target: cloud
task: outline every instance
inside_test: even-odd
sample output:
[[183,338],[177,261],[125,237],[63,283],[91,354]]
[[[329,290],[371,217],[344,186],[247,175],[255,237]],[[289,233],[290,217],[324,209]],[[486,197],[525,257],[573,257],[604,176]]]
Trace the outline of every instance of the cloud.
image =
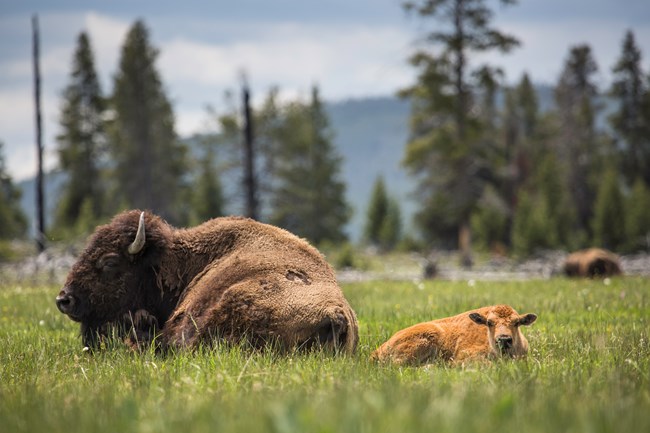
[[[36,141],[33,98],[32,100],[31,87],[10,90],[4,89],[0,90],[0,98],[2,102],[0,106],[0,130],[3,134],[0,138],[5,144],[6,160],[11,175],[18,181],[33,175],[36,169]],[[51,168],[55,164],[55,159],[52,153],[52,147],[47,145],[51,141],[50,137],[56,134],[49,127],[56,123],[47,120],[54,120],[58,101],[50,97],[42,97],[42,114],[44,133],[43,140],[44,146],[47,146],[44,158],[45,167]]]
[[[572,21],[538,22],[505,21],[499,24],[503,30],[514,35],[520,39],[522,45],[507,55],[491,54],[480,57],[501,66],[507,73],[507,79],[511,82],[519,80],[523,72],[528,72],[533,82],[539,82],[553,85],[557,82],[571,47],[581,44],[589,44],[599,68],[596,78],[603,91],[608,86],[612,79],[611,68],[620,55],[621,47],[624,36],[629,27],[627,22],[613,19],[608,20],[596,19],[577,19]],[[637,44],[643,48],[644,41],[650,40],[650,23],[633,28]],[[647,67],[649,58],[646,54],[643,58],[644,65]]]
[[167,82],[185,86],[191,84],[219,91],[236,85],[239,73],[244,69],[255,86],[266,88],[274,85],[295,92],[302,88],[307,88],[317,81],[322,87],[324,96],[330,98],[393,93],[397,86],[404,85],[411,78],[404,65],[410,35],[390,27],[336,26],[302,26],[294,24],[270,25],[258,31],[254,38],[230,43],[205,43],[179,36],[161,45],[160,69]]
[[[146,20],[151,30],[152,44],[161,51],[157,64],[165,89],[174,106],[178,134],[187,135],[204,129],[207,117],[204,106],[209,103],[219,111],[224,91],[238,87],[241,70],[246,70],[256,102],[260,102],[271,86],[279,86],[283,98],[307,97],[312,84],[319,84],[323,99],[330,100],[390,94],[414,81],[415,72],[406,62],[418,33],[418,26],[410,26],[405,20],[375,24],[330,21],[326,23],[265,21],[211,19],[208,15],[197,18],[162,15]],[[555,83],[571,46],[583,42],[590,44],[600,69],[601,90],[605,88],[611,76],[611,67],[620,53],[620,46],[628,23],[620,19],[573,18],[554,21],[527,19],[505,15],[494,23],[497,27],[520,38],[523,45],[508,55],[488,54],[481,58],[504,68],[508,82],[516,82],[526,70],[536,82]],[[44,123],[49,165],[53,164],[60,94],[67,82],[77,35],[84,28],[89,33],[103,92],[110,92],[126,34],[134,19],[89,11],[85,12],[40,14],[41,25]],[[32,73],[29,16],[0,16],[0,71],[0,139],[5,140],[9,171],[18,179],[34,173],[33,157],[29,157],[33,144]],[[634,25],[635,34],[640,46],[650,39],[650,23]],[[644,53],[644,70],[648,70],[648,53]]]
[[91,12],[84,15],[83,22],[83,26],[88,33],[95,58],[95,66],[103,82],[103,89],[106,93],[112,85],[110,77],[117,70],[121,46],[123,45],[129,28],[131,23],[121,19],[99,14],[94,12]]

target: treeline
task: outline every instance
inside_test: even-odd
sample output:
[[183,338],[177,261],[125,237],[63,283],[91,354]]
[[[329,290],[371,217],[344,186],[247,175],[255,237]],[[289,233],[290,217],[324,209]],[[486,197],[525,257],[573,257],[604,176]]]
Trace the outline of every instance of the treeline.
[[[179,138],[175,132],[173,111],[155,64],[159,52],[151,45],[148,29],[141,20],[130,28],[123,45],[112,90],[108,96],[103,93],[95,70],[93,53],[88,35],[82,32],[78,37],[69,83],[63,92],[58,141],[59,166],[66,176],[52,226],[48,228],[49,239],[64,239],[86,234],[120,210],[131,208],[147,209],[159,214],[173,224],[185,226],[229,213],[240,213],[240,197],[244,196],[242,149],[244,118],[235,107],[223,115],[211,114],[219,124],[218,132],[193,138],[200,143],[197,150]],[[278,102],[277,90],[272,90],[261,108],[252,112],[255,135],[255,188],[252,192],[261,205],[259,218],[288,229],[319,244],[326,241],[337,243],[346,239],[343,229],[350,215],[350,209],[345,200],[345,187],[339,176],[340,159],[332,143],[333,136],[317,88],[314,87],[308,101]],[[224,178],[229,180],[227,189],[221,184]]]
[[[474,55],[489,51],[507,52],[518,47],[518,39],[491,27],[493,13],[482,0],[463,1],[450,0],[438,2],[416,1],[406,3],[406,8],[421,17],[437,22],[423,38],[425,42],[410,60],[418,72],[417,83],[400,93],[412,102],[410,138],[406,146],[405,165],[418,180],[417,196],[420,206],[416,221],[427,243],[461,248],[464,262],[471,265],[471,241],[489,250],[527,255],[541,249],[572,249],[594,245],[624,252],[648,249],[650,230],[650,78],[642,69],[640,50],[631,31],[625,35],[619,59],[612,67],[614,80],[610,88],[599,90],[596,84],[597,65],[589,45],[577,45],[570,49],[554,89],[554,109],[541,112],[537,95],[528,75],[524,74],[516,86],[505,86],[501,69],[488,65],[470,66]],[[599,128],[595,121],[603,109],[603,96],[614,102],[615,108],[604,127]]]
[[[432,3],[424,0],[405,3],[406,10],[437,22],[410,59],[418,74],[414,84],[398,93],[411,102],[410,132],[403,163],[418,183],[415,195],[420,207],[414,218],[419,232],[404,236],[398,198],[390,196],[380,176],[367,203],[363,241],[386,251],[398,246],[461,249],[464,263],[472,264],[472,246],[503,253],[530,254],[543,249],[573,249],[594,245],[622,252],[648,250],[650,235],[650,77],[641,65],[641,52],[631,31],[625,35],[618,61],[611,66],[614,79],[609,89],[598,89],[595,78],[599,69],[587,44],[570,48],[554,91],[554,108],[542,112],[534,86],[526,73],[511,87],[498,67],[473,63],[474,56],[494,49],[505,53],[519,46],[516,38],[490,26],[494,15],[483,0],[448,0]],[[48,237],[59,239],[85,234],[124,208],[150,209],[177,225],[190,225],[228,213],[244,213],[243,188],[258,185],[251,193],[259,207],[257,218],[287,229],[320,245],[346,241],[344,229],[351,213],[340,172],[341,159],[333,144],[333,134],[316,86],[306,100],[280,101],[277,88],[270,91],[260,106],[250,110],[255,139],[254,182],[244,182],[243,133],[245,117],[234,93],[227,95],[224,114],[209,113],[218,125],[215,132],[193,138],[200,144],[190,147],[175,134],[173,109],[155,66],[158,51],[151,45],[147,27],[140,20],[128,31],[109,95],[103,93],[96,73],[90,41],[84,32],[78,38],[69,83],[62,95],[58,149],[60,168],[67,176]],[[7,176],[0,148],[0,239],[24,234],[27,222],[18,209],[18,192]],[[604,97],[616,104],[604,126],[596,123],[603,110]]]

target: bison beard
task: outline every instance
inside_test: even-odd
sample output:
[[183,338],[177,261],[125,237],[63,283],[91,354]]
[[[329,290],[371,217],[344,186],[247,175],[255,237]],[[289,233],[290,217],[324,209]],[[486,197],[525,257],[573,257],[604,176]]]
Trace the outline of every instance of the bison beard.
[[160,348],[185,348],[220,340],[234,342],[247,341],[256,348],[271,343],[283,349],[326,347],[350,353],[355,350],[358,339],[358,327],[356,317],[337,284],[333,270],[318,251],[303,240],[279,228],[239,217],[216,218],[192,229],[175,229],[153,214],[137,211],[129,211],[118,215],[109,224],[98,227],[68,276],[66,283],[56,299],[57,307],[73,320],[80,322],[83,345],[95,348],[106,337],[118,336],[133,348],[147,347],[153,343]]

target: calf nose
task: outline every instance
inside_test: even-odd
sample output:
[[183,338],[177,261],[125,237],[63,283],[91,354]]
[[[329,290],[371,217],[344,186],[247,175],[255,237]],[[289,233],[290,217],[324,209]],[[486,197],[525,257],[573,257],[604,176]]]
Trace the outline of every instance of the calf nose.
[[71,313],[73,311],[75,303],[75,298],[64,291],[61,291],[55,300],[57,307],[62,313],[67,314]]
[[502,347],[507,348],[512,346],[513,340],[512,336],[506,335],[500,335],[496,337],[497,344],[501,346]]

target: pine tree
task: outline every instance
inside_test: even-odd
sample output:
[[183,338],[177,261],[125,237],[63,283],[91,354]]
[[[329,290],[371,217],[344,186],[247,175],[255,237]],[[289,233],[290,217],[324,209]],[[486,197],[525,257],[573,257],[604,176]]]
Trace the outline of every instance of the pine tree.
[[508,227],[510,210],[498,191],[492,186],[487,186],[477,208],[472,215],[471,220],[471,226],[477,242],[482,248],[491,250],[498,249],[503,246],[507,245],[509,238]]
[[514,215],[512,240],[514,252],[518,255],[525,256],[545,248],[554,247],[553,231],[549,231],[549,210],[545,200],[541,199],[530,194],[525,189],[518,193],[519,200],[515,215]]
[[[245,193],[242,182],[232,180],[241,179],[244,168],[242,154],[242,131],[244,127],[240,109],[232,97],[232,92],[227,91],[225,95],[223,105],[227,107],[224,113],[217,114],[213,109],[209,108],[209,115],[214,121],[217,126],[218,131],[204,137],[204,141],[208,141],[218,155],[218,170],[223,180],[224,202],[227,202],[229,213],[245,214]],[[278,140],[282,133],[283,117],[283,108],[277,99],[279,92],[277,88],[271,88],[260,108],[251,107],[255,136],[255,176],[257,180],[258,220],[267,221],[270,213],[272,193],[275,186],[275,163],[279,149]]]
[[[101,176],[101,167],[106,145],[105,125],[102,117],[105,109],[105,103],[95,69],[93,55],[87,34],[83,32],[78,37],[76,51],[74,55],[70,81],[63,94],[63,103],[60,119],[62,131],[57,138],[59,146],[58,150],[60,167],[67,175],[67,180],[62,190],[62,197],[57,205],[55,227],[68,232],[75,227],[82,231],[86,231],[95,225],[99,217],[104,214],[105,193]],[[83,222],[79,222],[84,205],[86,207]]]
[[536,168],[530,185],[536,192],[544,211],[539,213],[545,222],[546,239],[542,246],[549,248],[564,247],[568,249],[573,249],[581,243],[585,235],[578,225],[577,210],[572,201],[570,191],[567,190],[563,181],[565,177],[564,168],[555,154],[548,152]]
[[20,204],[21,192],[13,183],[12,179],[7,171],[4,153],[4,143],[0,140],[0,239],[7,239],[20,238],[24,236],[28,225],[26,216],[23,212]]
[[[428,49],[419,50],[411,59],[411,63],[420,70],[416,84],[401,93],[412,100],[411,135],[406,150],[405,164],[413,174],[420,179],[419,195],[423,207],[418,217],[423,231],[436,231],[436,224],[428,219],[429,209],[436,202],[446,202],[449,217],[458,232],[458,243],[465,263],[470,264],[470,217],[482,192],[484,181],[482,171],[489,166],[479,159],[484,153],[480,146],[482,133],[479,120],[471,113],[473,94],[469,80],[470,74],[468,62],[469,55],[492,50],[507,52],[519,43],[514,37],[504,34],[489,26],[494,15],[483,0],[444,0],[433,2],[425,0],[405,2],[405,8],[416,13],[423,18],[433,18],[441,24],[425,36],[439,54],[434,56]],[[442,233],[432,233],[429,237],[441,237]],[[506,0],[500,3],[507,4],[512,1]]]
[[324,241],[339,242],[346,238],[343,228],[350,215],[349,207],[345,201],[345,186],[340,177],[341,158],[335,152],[326,114],[319,97],[317,88],[313,87],[310,104],[295,103],[289,104],[283,111],[283,123],[279,133],[279,147],[274,170],[275,186],[271,200],[272,208],[270,217],[271,223],[287,229],[318,244]]
[[282,106],[278,101],[279,88],[272,88],[268,93],[261,107],[255,111],[254,120],[256,127],[256,145],[258,149],[258,160],[256,165],[258,168],[257,178],[259,179],[258,194],[260,206],[260,212],[262,219],[270,212],[272,196],[275,187],[276,177],[275,173],[282,134],[283,122]]
[[595,119],[598,108],[593,101],[597,94],[597,89],[593,79],[598,68],[588,45],[580,45],[571,48],[558,84],[555,90],[555,95],[560,123],[560,135],[558,139],[558,150],[560,159],[568,161],[568,166],[566,184],[571,190],[574,203],[576,204],[578,220],[583,230],[590,231],[590,223],[593,213],[593,205],[595,197],[595,190],[592,177],[598,172],[601,157],[604,151],[602,140],[595,128]]
[[562,247],[569,249],[573,249],[583,241],[584,234],[577,226],[577,220],[576,213],[571,201],[570,194],[564,186],[562,167],[554,153],[548,152],[535,168],[533,174],[527,183],[521,187],[517,194],[517,205],[514,211],[512,231],[512,243],[515,254],[526,255],[542,249],[554,249]]
[[183,177],[186,171],[186,148],[178,141],[174,128],[174,117],[171,105],[164,92],[163,85],[154,63],[159,52],[150,44],[148,30],[142,21],[137,21],[130,30],[122,48],[118,71],[116,75],[112,100],[115,116],[112,132],[111,152],[115,162],[114,177],[117,184],[114,199],[116,203],[123,203],[130,207],[150,209],[176,224],[183,223],[188,217],[188,207],[179,205],[181,198],[186,193]]
[[620,189],[617,172],[611,169],[604,174],[599,186],[594,207],[595,209],[593,223],[594,242],[597,246],[601,246],[613,250],[618,250],[625,244],[625,222],[623,196]]
[[210,219],[224,215],[224,197],[222,188],[215,162],[215,153],[211,142],[207,141],[202,144],[203,150],[203,154],[198,161],[198,172],[197,177],[194,182],[193,195],[193,201],[191,222],[195,225]]
[[618,103],[618,110],[610,116],[610,123],[620,144],[622,157],[622,172],[630,186],[639,177],[643,178],[647,185],[650,185],[650,118],[644,118],[643,102],[644,96],[648,89],[644,82],[643,72],[641,68],[641,53],[635,42],[634,33],[628,31],[623,42],[621,56],[613,68],[614,80],[609,93]]
[[650,190],[642,179],[638,178],[634,184],[632,190],[629,195],[625,200],[625,243],[624,247],[625,251],[632,252],[643,250],[647,251],[650,247]]
[[524,74],[520,82],[514,90],[514,95],[516,107],[516,117],[520,128],[518,142],[515,146],[512,154],[514,159],[516,182],[517,187],[524,184],[532,173],[532,168],[535,161],[540,161],[543,157],[543,148],[542,144],[546,141],[544,137],[540,137],[543,127],[543,123],[540,117],[539,104],[537,94],[530,80],[528,74]]
[[389,201],[386,191],[384,181],[382,176],[378,176],[374,184],[367,210],[366,219],[366,223],[364,233],[365,240],[374,245],[380,245],[380,234],[388,213]]
[[379,175],[377,178],[373,187],[367,210],[364,234],[365,240],[375,246],[379,247],[384,251],[393,250],[401,238],[402,223],[401,212],[397,200],[389,197],[386,190],[383,176]]
[[388,206],[386,215],[383,221],[379,235],[379,241],[383,250],[388,251],[393,250],[401,240],[402,234],[402,219],[401,212],[398,201],[392,197],[388,199]]

